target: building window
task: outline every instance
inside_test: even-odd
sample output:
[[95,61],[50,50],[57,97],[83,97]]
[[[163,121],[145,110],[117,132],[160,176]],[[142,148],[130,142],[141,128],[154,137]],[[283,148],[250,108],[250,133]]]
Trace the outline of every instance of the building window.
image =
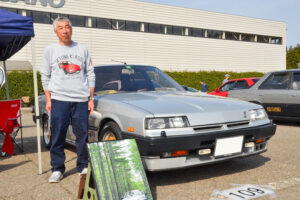
[[267,36],[258,35],[257,38],[257,42],[262,43],[269,43],[269,37]]
[[241,40],[244,41],[255,42],[255,35],[249,34],[241,34]]
[[[54,20],[58,17],[65,17],[69,18],[68,15],[56,13],[50,13],[50,21],[52,24]],[[72,24],[73,26],[73,24],[72,20],[70,20]]]
[[140,23],[139,22],[129,21],[124,22],[126,23],[125,29],[128,31],[136,31],[136,32],[140,31]]
[[85,18],[86,17],[82,16],[69,15],[69,18],[73,26],[84,27],[85,27]]
[[18,9],[16,13],[20,15],[22,15],[22,10]]
[[222,39],[222,36],[223,32],[221,31],[211,30],[207,30],[207,37],[209,38]]
[[38,23],[49,24],[51,23],[50,18],[50,13],[36,11],[32,11],[32,16],[34,23]]
[[96,26],[97,28],[106,29],[110,29],[112,28],[112,24],[111,19],[97,18],[96,19]]
[[118,30],[125,30],[125,24],[126,26],[125,21],[125,20],[118,20]]
[[5,7],[0,7],[0,8],[5,10],[8,11],[15,13],[18,13],[18,10],[14,8],[5,8],[7,7],[3,8]]
[[271,43],[274,44],[282,44],[282,38],[280,37],[271,37]]
[[198,37],[205,37],[205,30],[204,29],[196,28],[191,28],[191,36]]
[[239,36],[240,34],[239,33],[231,32],[225,32],[225,39],[230,40],[239,40]]
[[148,29],[149,27],[148,32],[153,33],[164,33],[164,29],[162,25],[160,24],[155,24],[149,23],[148,27]]
[[125,30],[125,21],[123,20],[113,20],[115,19],[111,20],[112,28],[112,29],[119,30]]
[[184,35],[184,27],[174,26],[173,25],[172,31],[173,35]]

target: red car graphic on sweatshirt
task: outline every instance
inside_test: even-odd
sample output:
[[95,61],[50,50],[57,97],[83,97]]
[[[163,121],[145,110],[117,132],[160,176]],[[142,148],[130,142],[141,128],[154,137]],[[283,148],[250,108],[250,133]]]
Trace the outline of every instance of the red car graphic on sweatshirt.
[[64,72],[67,74],[72,74],[80,71],[81,69],[82,68],[78,65],[72,63],[68,61],[63,61],[58,64],[60,68],[64,69]]

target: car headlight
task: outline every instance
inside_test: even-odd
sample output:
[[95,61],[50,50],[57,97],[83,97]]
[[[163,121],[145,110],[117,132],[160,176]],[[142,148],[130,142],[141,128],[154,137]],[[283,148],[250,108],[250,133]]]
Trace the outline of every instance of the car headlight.
[[249,113],[250,121],[254,121],[261,120],[268,118],[268,117],[264,109],[262,108],[260,109],[250,110]]
[[182,116],[178,117],[170,117],[152,118],[147,118],[145,122],[147,124],[145,124],[146,129],[158,129],[175,128],[180,128],[187,127],[189,126],[187,118],[188,117]]

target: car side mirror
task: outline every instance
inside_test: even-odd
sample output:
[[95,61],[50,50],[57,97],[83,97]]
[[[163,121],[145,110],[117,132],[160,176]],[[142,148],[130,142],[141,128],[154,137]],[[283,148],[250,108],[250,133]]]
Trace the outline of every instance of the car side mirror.
[[0,67],[0,88],[4,85],[5,81],[5,73],[2,67]]
[[215,92],[219,92],[219,88],[217,88],[216,87]]

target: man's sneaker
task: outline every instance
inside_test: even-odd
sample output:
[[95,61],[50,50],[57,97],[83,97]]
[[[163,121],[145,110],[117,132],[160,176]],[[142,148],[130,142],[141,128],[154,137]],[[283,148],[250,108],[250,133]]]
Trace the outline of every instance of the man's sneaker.
[[79,174],[79,175],[83,175],[87,174],[88,168],[87,167],[83,169]]
[[48,180],[50,183],[56,183],[61,182],[59,181],[63,178],[63,174],[59,171],[54,171]]

